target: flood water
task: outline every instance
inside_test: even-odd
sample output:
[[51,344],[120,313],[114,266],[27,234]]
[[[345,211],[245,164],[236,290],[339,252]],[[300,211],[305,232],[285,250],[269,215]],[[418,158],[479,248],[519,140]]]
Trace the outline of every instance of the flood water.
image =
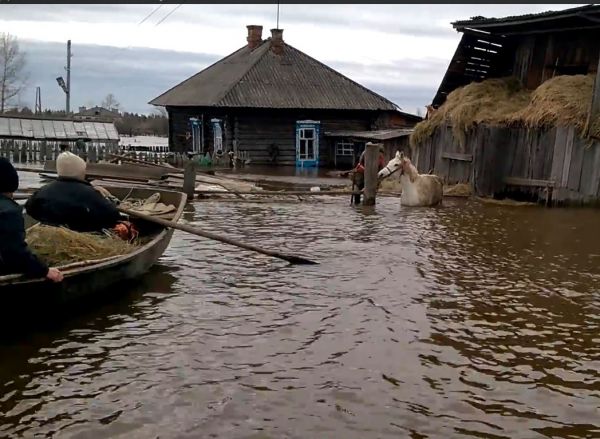
[[121,438],[549,438],[600,438],[600,210],[490,206],[474,201],[446,200],[441,208],[401,208],[394,198],[381,198],[374,209],[350,206],[346,197],[309,203],[279,203],[267,204],[198,202],[189,207],[183,220],[246,242],[316,258],[321,265],[297,266],[178,232],[159,265],[119,299],[56,328],[0,346],[0,437]]

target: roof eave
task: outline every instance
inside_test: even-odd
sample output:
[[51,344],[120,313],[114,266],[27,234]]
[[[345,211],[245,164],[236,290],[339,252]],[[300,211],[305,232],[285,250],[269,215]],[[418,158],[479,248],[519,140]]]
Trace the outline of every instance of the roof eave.
[[600,7],[593,5],[586,5],[586,6],[568,9],[563,11],[550,11],[545,13],[535,14],[528,14],[514,17],[510,19],[506,18],[489,18],[473,20],[459,20],[451,23],[454,29],[461,32],[467,29],[473,29],[477,30],[488,29],[527,24],[544,22],[574,17],[581,17],[585,18],[581,11],[590,10],[600,12]]

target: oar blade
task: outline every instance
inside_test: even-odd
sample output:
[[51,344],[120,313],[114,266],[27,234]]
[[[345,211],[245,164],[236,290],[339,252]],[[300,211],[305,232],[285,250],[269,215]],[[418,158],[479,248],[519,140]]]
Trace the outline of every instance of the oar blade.
[[307,259],[302,257],[291,255],[280,255],[279,257],[286,260],[292,264],[299,265],[318,265],[319,263],[315,261]]

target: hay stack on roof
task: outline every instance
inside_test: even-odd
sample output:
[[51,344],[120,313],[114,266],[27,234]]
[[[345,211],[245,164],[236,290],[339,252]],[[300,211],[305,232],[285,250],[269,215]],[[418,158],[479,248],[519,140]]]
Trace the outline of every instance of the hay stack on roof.
[[[444,124],[450,125],[454,136],[460,143],[464,144],[466,133],[477,125],[483,123],[494,125],[519,125],[531,128],[539,128],[551,126],[575,126],[580,132],[584,131],[588,113],[590,109],[594,79],[592,75],[580,75],[568,76],[556,76],[543,83],[533,92],[524,89],[516,78],[489,79],[481,82],[475,82],[455,90],[449,94],[445,102],[431,118],[418,124],[411,138],[411,145],[415,146],[431,136],[436,128]],[[600,138],[600,119],[591,121],[589,135]]]

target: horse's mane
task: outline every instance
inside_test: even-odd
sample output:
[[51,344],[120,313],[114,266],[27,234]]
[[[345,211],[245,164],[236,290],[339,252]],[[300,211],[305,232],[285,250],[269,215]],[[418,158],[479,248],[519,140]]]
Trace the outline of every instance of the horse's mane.
[[404,171],[409,177],[411,182],[414,182],[419,175],[417,168],[416,168],[408,158],[404,158]]

